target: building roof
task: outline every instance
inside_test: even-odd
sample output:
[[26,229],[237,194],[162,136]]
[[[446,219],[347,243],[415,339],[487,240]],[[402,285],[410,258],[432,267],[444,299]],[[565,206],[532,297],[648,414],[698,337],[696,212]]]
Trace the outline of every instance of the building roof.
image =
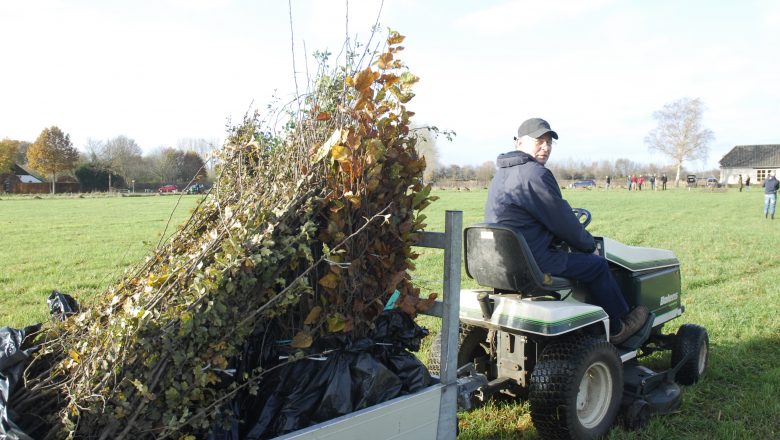
[[[26,167],[17,163],[13,163],[11,167],[11,172],[16,175],[25,183],[40,183],[46,181],[41,176],[33,172]],[[25,178],[22,176],[30,176],[30,178]]]
[[770,144],[766,145],[743,145],[733,147],[719,162],[722,168],[737,168],[741,167],[756,168],[780,168],[780,144]]
[[21,183],[42,183],[42,181],[30,175],[18,175],[19,179],[20,179]]

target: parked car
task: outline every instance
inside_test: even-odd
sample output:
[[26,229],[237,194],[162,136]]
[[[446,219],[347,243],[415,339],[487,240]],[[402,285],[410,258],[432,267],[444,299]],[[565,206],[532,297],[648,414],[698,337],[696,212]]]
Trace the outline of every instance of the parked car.
[[177,189],[178,188],[174,185],[167,185],[160,187],[158,190],[158,192],[162,193],[166,193],[175,192]]
[[205,189],[205,188],[204,184],[198,183],[196,183],[187,188],[186,192],[190,194],[198,194],[202,193]]
[[591,189],[596,187],[596,183],[595,181],[591,179],[586,179],[588,180],[580,180],[573,182],[575,183],[570,184],[570,188],[576,189],[579,188]]
[[706,186],[709,187],[716,188],[720,187],[720,185],[719,181],[714,177],[711,176],[706,179]]

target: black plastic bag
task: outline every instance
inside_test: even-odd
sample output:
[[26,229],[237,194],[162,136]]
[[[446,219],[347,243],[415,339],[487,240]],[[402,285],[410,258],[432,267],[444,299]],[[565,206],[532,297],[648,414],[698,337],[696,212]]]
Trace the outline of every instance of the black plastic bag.
[[69,316],[78,313],[79,309],[78,302],[68,294],[64,294],[54,289],[47,300],[52,320],[64,321]]
[[405,394],[412,393],[431,385],[433,381],[427,369],[408,349],[419,349],[421,338],[427,335],[427,330],[418,326],[409,316],[397,309],[382,314],[375,323],[376,331],[368,338],[353,341],[343,336],[322,338],[309,350],[308,354],[327,353],[324,357],[308,358],[279,366],[264,376],[257,396],[245,396],[238,407],[243,420],[240,438],[250,440],[269,439],[375,405]]
[[20,330],[7,327],[0,328],[0,440],[33,440],[12,421],[18,417],[9,406],[11,397],[16,389],[23,384],[22,376],[31,359],[32,354],[36,348],[22,348],[25,337],[39,330],[41,325],[33,325]]

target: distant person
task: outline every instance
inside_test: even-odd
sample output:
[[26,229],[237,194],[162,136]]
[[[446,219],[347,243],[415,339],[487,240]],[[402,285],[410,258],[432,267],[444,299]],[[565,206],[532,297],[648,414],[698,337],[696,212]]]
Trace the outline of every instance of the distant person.
[[628,191],[631,191],[631,176],[627,175],[626,177],[627,183],[627,187]]
[[668,179],[666,175],[667,174],[663,174],[661,178],[662,186],[662,190],[664,190],[664,192],[667,188],[667,183]]
[[742,176],[740,173],[738,177],[738,182],[739,192],[742,192],[743,186],[743,181]]
[[745,180],[745,191],[748,192],[750,191],[750,182],[751,178],[750,175],[748,175]]
[[633,190],[636,191],[637,189],[638,183],[638,179],[636,175],[632,175],[631,178],[631,185]]
[[655,174],[654,174],[650,176],[651,190],[654,191],[656,190],[656,178]]
[[769,218],[774,219],[775,210],[776,204],[777,192],[780,187],[780,183],[777,179],[774,172],[772,172],[769,177],[764,182],[764,210],[765,218]]
[[[616,345],[622,343],[645,325],[649,315],[647,307],[641,305],[631,310],[604,257],[595,254],[596,243],[593,237],[583,226],[572,212],[572,208],[563,198],[558,184],[553,174],[545,165],[549,158],[554,140],[559,136],[544,119],[534,118],[524,121],[518,128],[513,151],[499,155],[497,159],[497,169],[489,188],[484,211],[484,220],[488,223],[498,223],[511,228],[524,237],[538,266],[543,273],[572,279],[580,282],[587,288],[596,304],[603,308],[610,318],[610,341]],[[574,252],[568,252],[554,245],[559,241],[566,243]]]
[[641,191],[645,181],[645,179],[643,175],[640,175],[638,181],[638,187],[640,191]]
[[606,177],[606,188],[609,189],[610,187],[611,182],[611,178],[608,174]]

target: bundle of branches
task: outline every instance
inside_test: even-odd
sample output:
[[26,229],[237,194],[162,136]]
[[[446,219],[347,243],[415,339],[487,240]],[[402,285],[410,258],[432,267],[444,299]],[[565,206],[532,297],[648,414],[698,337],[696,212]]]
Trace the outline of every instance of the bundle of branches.
[[365,335],[393,292],[401,292],[396,305],[411,315],[424,306],[406,271],[412,268],[414,232],[424,226],[419,210],[430,204],[429,188],[420,184],[425,162],[416,154],[409,124],[412,114],[404,105],[414,96],[410,88],[417,80],[396,57],[404,37],[391,31],[384,49],[371,66],[320,77],[282,136],[266,129],[255,115],[233,129],[221,153],[219,180],[185,225],[133,272],[102,294],[92,307],[41,334],[42,347],[28,371],[26,387],[11,403],[18,412],[36,413],[48,431],[36,433],[40,438],[205,438],[214,423],[225,423],[231,416],[227,403],[243,387],[251,387],[268,369],[263,364],[239,380],[226,385],[220,377],[258,326],[276,325],[277,333],[291,338],[293,347],[306,348],[321,335],[337,333]]

